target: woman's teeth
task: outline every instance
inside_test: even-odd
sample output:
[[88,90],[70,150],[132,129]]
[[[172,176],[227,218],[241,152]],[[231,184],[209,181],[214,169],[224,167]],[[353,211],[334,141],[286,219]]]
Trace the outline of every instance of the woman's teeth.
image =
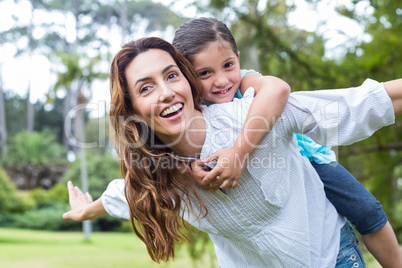
[[176,104],[169,108],[165,110],[161,113],[161,117],[162,115],[163,117],[169,115],[178,111],[183,107],[183,104],[179,103],[177,104]]

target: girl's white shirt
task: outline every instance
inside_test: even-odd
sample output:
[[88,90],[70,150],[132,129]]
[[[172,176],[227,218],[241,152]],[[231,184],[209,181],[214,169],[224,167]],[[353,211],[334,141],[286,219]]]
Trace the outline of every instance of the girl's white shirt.
[[[292,93],[281,117],[248,160],[238,186],[234,189],[213,192],[199,191],[201,197],[208,208],[208,216],[199,220],[188,208],[183,208],[184,218],[194,226],[208,233],[215,246],[216,255],[221,267],[334,267],[339,249],[340,231],[346,221],[326,198],[321,180],[308,160],[300,155],[293,138],[293,133],[306,134],[320,144],[329,146],[346,145],[362,140],[370,136],[381,127],[394,123],[395,118],[391,100],[384,89],[383,83],[368,79],[361,86],[353,88]],[[203,107],[203,115],[206,123],[207,137],[201,153],[201,159],[216,151],[232,146],[243,128],[255,91],[249,88],[242,99],[236,99],[232,102]],[[129,218],[128,208],[124,193],[124,180],[118,179],[111,182],[102,196],[103,206],[110,215],[118,217]],[[197,215],[197,203],[193,202]]]

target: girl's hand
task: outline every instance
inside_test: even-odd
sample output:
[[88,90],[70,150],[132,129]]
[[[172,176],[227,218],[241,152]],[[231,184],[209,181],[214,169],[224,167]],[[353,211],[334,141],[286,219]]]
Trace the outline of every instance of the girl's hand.
[[217,190],[220,187],[216,186],[212,187],[209,183],[203,181],[203,179],[209,172],[206,166],[205,167],[205,163],[200,160],[197,160],[191,163],[191,171],[192,177],[196,183],[201,189],[213,192]]
[[210,187],[228,188],[233,189],[238,185],[239,181],[246,164],[245,160],[247,159],[248,154],[241,153],[241,151],[237,148],[232,147],[230,148],[224,149],[216,152],[203,159],[202,158],[202,162],[207,163],[217,159],[217,163],[215,167],[203,178],[203,183],[206,183],[210,185]]
[[71,210],[63,214],[63,219],[67,220],[82,221],[90,219],[85,216],[85,210],[93,201],[92,196],[88,193],[83,193],[78,187],[73,185],[73,184],[70,180],[67,184],[69,196],[69,201],[71,209]]

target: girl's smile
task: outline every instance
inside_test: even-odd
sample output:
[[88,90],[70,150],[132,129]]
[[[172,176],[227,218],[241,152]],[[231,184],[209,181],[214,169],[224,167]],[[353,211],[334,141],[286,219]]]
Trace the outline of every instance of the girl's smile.
[[193,56],[193,65],[199,78],[200,78],[203,88],[203,96],[205,100],[216,103],[222,103],[231,101],[240,85],[241,81],[240,68],[238,56],[233,50],[228,42],[224,41],[216,41],[211,43],[198,53]]

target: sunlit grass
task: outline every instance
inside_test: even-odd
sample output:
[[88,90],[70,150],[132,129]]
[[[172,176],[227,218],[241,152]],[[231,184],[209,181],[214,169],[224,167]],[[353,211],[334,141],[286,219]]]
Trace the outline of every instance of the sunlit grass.
[[5,268],[21,268],[25,267],[36,268],[88,268],[95,267],[99,268],[108,267],[165,267],[169,268],[173,267],[177,268],[200,267],[219,267],[213,252],[212,245],[208,250],[209,253],[201,260],[195,263],[189,256],[185,247],[180,247],[176,254],[175,262],[165,263],[159,265],[153,262],[150,258],[143,243],[132,233],[92,233],[89,243],[84,241],[82,233],[76,232],[60,232],[38,231],[15,229],[4,229],[0,228],[0,267]]
[[[195,262],[190,258],[185,246],[179,247],[176,253],[176,257],[173,262],[158,264],[152,262],[142,242],[133,233],[118,233],[114,232],[106,233],[101,233],[97,232],[92,234],[89,242],[85,242],[82,233],[78,232],[61,232],[39,231],[20,229],[16,229],[0,228],[0,268],[23,268],[27,267],[34,268],[89,268],[93,267],[100,268],[150,267],[177,268],[199,267],[204,268],[211,267],[215,268],[219,266],[214,255],[213,246],[210,244],[205,255],[202,259]],[[363,245],[363,254],[368,268],[377,268],[381,267],[372,256],[371,254],[365,251]]]

